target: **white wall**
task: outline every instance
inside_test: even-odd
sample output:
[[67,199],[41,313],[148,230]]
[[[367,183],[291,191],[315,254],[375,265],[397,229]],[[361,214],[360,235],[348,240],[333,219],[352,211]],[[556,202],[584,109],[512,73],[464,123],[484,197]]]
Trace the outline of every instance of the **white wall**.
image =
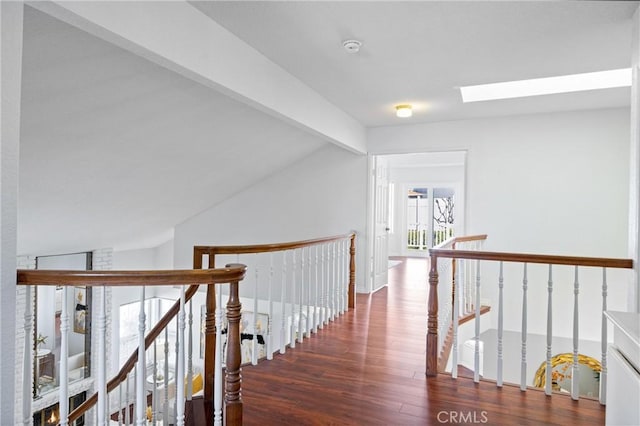
[[364,259],[366,218],[367,158],[329,145],[302,160],[227,200],[176,226],[174,237],[175,244],[174,263],[176,268],[190,268],[192,264],[193,245],[245,244],[293,241],[340,234],[354,230],[358,232],[356,278],[358,288],[364,290]]
[[[489,237],[485,246],[487,250],[609,257],[626,257],[629,177],[629,108],[612,109],[509,117],[370,129],[369,149],[372,154],[457,150],[467,150],[466,203],[466,234],[487,233]],[[600,330],[600,311],[599,271],[589,272],[581,272],[581,331],[586,338]],[[570,335],[573,271],[557,272],[554,333],[563,336]],[[529,279],[529,332],[544,334],[545,321],[535,319],[546,311],[546,271],[531,269]],[[520,265],[517,270],[508,270],[506,286],[507,329],[520,330],[522,272]],[[626,310],[624,275],[611,273],[609,277],[609,309]],[[483,298],[496,300],[497,275],[493,267],[483,267]]]
[[630,168],[629,217],[629,255],[634,261],[635,266],[633,274],[629,282],[628,291],[628,310],[640,312],[640,290],[638,290],[639,279],[640,245],[640,6],[636,11],[633,18],[632,45],[631,61],[632,67],[631,109],[631,127],[629,157]]
[[154,270],[171,269],[173,266],[173,240],[170,240],[156,247],[128,250],[113,251],[114,270]]
[[[5,344],[16,341],[15,317],[16,313],[16,281],[17,223],[18,158],[20,135],[21,88],[23,29],[23,2],[0,2],[0,37],[2,41],[0,46],[1,68],[0,72],[2,76],[0,87],[0,120],[2,124],[0,131],[0,305],[0,340]],[[0,357],[0,424],[13,424],[27,420],[29,416],[22,417],[22,410],[18,409],[14,414],[16,399],[21,401],[21,397],[16,398],[16,391],[20,393],[20,389],[15,388],[15,350],[3,350]]]

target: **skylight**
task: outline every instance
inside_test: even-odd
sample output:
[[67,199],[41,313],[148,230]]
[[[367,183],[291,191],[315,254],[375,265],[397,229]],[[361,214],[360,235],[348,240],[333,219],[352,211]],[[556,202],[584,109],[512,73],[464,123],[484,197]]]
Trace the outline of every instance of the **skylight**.
[[534,96],[591,90],[632,86],[631,68],[613,70],[551,77],[470,86],[460,87],[463,103],[482,101]]

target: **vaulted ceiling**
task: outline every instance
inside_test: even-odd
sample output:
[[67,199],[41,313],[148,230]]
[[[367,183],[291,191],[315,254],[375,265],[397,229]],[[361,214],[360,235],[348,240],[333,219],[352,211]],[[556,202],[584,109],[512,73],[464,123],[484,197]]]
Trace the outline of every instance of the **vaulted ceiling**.
[[[50,254],[111,246],[118,248],[151,246],[170,238],[173,226],[299,160],[327,143],[316,136],[27,6],[25,10],[18,239],[20,253]],[[194,6],[323,97],[367,127],[553,111],[624,106],[629,104],[629,89],[617,89],[462,105],[457,86],[628,67],[630,63],[630,23],[638,2],[191,2]],[[417,107],[414,117],[404,122],[393,116],[393,104],[412,101]],[[358,55],[346,54],[340,43],[350,37],[364,42]]]

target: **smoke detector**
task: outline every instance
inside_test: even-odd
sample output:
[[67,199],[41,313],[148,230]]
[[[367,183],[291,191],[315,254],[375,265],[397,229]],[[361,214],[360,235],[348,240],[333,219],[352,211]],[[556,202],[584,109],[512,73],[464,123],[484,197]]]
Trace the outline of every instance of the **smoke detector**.
[[362,44],[361,42],[357,40],[352,39],[350,40],[346,40],[342,43],[345,50],[349,53],[358,53]]

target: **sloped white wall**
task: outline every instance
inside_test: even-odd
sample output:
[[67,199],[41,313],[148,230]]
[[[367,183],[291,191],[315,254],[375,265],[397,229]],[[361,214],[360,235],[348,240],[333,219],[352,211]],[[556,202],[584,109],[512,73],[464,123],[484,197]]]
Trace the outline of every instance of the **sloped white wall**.
[[357,270],[356,279],[358,288],[364,292],[364,261],[366,218],[367,156],[353,154],[334,146],[327,145],[304,159],[221,203],[176,226],[174,236],[174,264],[177,269],[192,267],[193,245],[225,245],[269,243],[293,241],[347,233],[351,230],[357,231]]
[[155,247],[127,250],[118,250],[113,252],[113,266],[115,270],[155,270],[172,269],[173,265],[173,240],[168,241]]
[[[467,150],[466,201],[466,234],[486,233],[490,236],[485,245],[486,250],[611,257],[627,257],[629,166],[629,108],[612,109],[520,116],[371,129],[369,133],[369,151],[373,154],[459,150]],[[581,337],[597,339],[600,331],[600,271],[583,271],[581,275],[580,311]],[[573,271],[557,269],[555,276],[554,333],[563,336],[571,336]],[[529,272],[529,332],[545,334],[547,269],[531,267]],[[514,269],[508,268],[505,295],[506,314],[505,329],[520,330],[522,288],[522,265]],[[609,309],[626,310],[626,279],[624,274],[609,273]],[[488,264],[482,268],[483,297],[497,302],[497,273],[495,267]]]

